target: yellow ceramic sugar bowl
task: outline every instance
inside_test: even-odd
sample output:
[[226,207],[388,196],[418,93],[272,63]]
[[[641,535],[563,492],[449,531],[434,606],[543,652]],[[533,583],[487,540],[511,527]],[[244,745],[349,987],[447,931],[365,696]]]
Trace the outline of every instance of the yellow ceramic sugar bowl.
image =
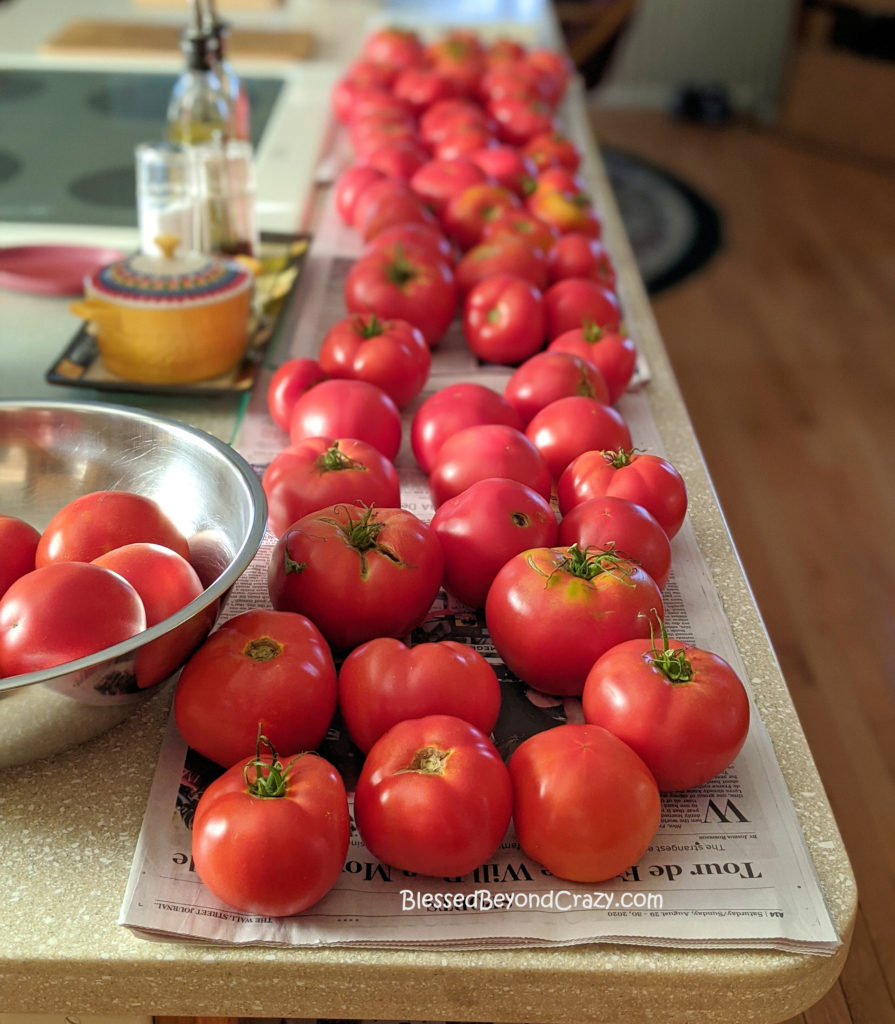
[[253,280],[251,272],[239,262],[201,254],[176,252],[178,241],[173,235],[157,238],[160,255],[136,254],[102,268],[85,280],[85,300],[72,304],[72,312],[88,321],[97,341],[101,361],[110,372],[130,381],[151,384],[174,384],[198,382],[224,374],[238,365],[246,349]]

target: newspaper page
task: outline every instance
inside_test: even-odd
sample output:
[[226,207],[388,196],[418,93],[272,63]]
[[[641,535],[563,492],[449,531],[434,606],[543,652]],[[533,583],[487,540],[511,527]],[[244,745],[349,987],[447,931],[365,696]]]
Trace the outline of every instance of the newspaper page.
[[[735,763],[709,783],[685,792],[663,795],[661,826],[642,859],[622,875],[595,886],[562,881],[522,853],[511,827],[493,858],[465,877],[436,879],[414,875],[379,862],[367,851],[355,828],[340,881],[321,902],[298,917],[275,919],[240,913],[216,900],[198,878],[191,863],[191,820],[203,788],[222,771],[187,747],[170,718],[120,915],[120,923],[135,929],[188,939],[235,944],[484,948],[612,942],[678,947],[754,947],[831,955],[840,944],[769,737],[753,703],[749,738]],[[492,663],[501,682],[502,709],[492,736],[506,758],[526,736],[565,721],[583,720],[578,699],[547,697],[525,687],[501,662],[489,640],[483,614],[464,607],[442,592],[425,622],[407,640],[412,643],[451,639],[472,645]],[[342,290],[345,274],[360,250],[355,236],[341,225],[330,201],[323,203],[288,325],[274,360],[315,355],[325,331],[345,314]],[[748,682],[732,633],[688,520],[672,541],[672,574],[663,594],[668,634],[720,654]],[[433,353],[432,371],[425,391],[404,412],[404,442],[396,460],[402,484],[402,505],[428,521],[434,513],[426,481],[409,450],[409,424],[421,401],[444,385],[471,379],[502,392],[512,369],[478,364],[456,322]],[[272,370],[268,367],[248,402],[237,447],[260,474],[288,440],[266,414],[266,384]],[[649,369],[641,360],[630,391],[617,403],[638,449],[664,454],[649,402]],[[268,605],[267,566],[276,539],[268,533],[254,561],[231,592],[223,617]],[[320,751],[339,768],[350,794],[363,758],[343,733],[337,716]]]

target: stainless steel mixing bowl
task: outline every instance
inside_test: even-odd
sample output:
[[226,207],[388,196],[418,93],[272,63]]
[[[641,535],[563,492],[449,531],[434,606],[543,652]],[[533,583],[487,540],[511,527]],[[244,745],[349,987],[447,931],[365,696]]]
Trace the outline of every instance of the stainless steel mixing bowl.
[[139,689],[133,667],[140,647],[192,620],[205,622],[204,635],[212,627],[215,611],[256,554],[264,534],[267,504],[259,480],[249,464],[227,445],[209,435],[178,422],[128,407],[104,404],[42,401],[0,401],[0,514],[18,516],[42,530],[56,511],[77,496],[99,490],[129,490],[155,499],[190,541],[190,558],[205,587],[204,593],[171,617],[132,638],[96,654],[51,669],[0,679],[0,767],[28,762],[88,740],[123,720],[157,687]]

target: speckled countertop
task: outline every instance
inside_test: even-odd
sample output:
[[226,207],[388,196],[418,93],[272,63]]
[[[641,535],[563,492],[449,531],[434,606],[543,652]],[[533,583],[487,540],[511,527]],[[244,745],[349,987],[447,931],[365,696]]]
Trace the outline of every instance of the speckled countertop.
[[[549,1022],[674,1021],[776,1024],[816,1002],[834,982],[845,961],[857,900],[853,875],[803,733],[730,540],[659,337],[592,142],[585,136],[588,175],[601,195],[607,241],[620,270],[624,300],[652,371],[651,400],[669,458],[683,471],[691,495],[690,516],[734,632],[843,945],[833,958],[766,951],[687,951],[625,946],[479,951],[226,948],[138,935],[116,924],[170,704],[171,687],[155,695],[128,720],[84,746],[25,767],[0,769],[0,1011],[221,1016],[310,1017]],[[571,97],[573,117],[584,124],[580,95]]]

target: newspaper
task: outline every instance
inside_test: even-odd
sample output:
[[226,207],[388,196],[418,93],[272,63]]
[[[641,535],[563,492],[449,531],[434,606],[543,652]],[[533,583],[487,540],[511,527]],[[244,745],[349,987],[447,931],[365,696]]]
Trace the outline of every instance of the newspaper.
[[[613,942],[696,948],[753,947],[832,955],[840,944],[767,732],[753,704],[749,735],[737,762],[706,785],[681,793],[664,795],[660,828],[642,859],[622,875],[594,886],[560,881],[521,851],[511,826],[495,856],[468,876],[437,879],[417,876],[379,862],[368,852],[352,824],[351,844],[339,883],[314,907],[296,917],[277,919],[240,913],[213,898],[192,867],[190,824],[201,791],[221,770],[188,748],[170,718],[120,914],[120,923],[134,929],[192,940],[262,945],[481,948]],[[502,709],[493,736],[505,758],[527,736],[563,721],[582,721],[580,700],[546,697],[528,689],[502,664],[491,644],[483,617],[441,592],[426,622],[408,638],[410,643],[452,639],[472,645],[493,664],[502,685]],[[290,323],[275,359],[314,355],[327,328],[345,315],[341,283],[359,248],[353,234],[341,226],[330,201],[322,208]],[[687,520],[672,542],[672,573],[663,595],[669,635],[719,653],[750,687],[726,615]],[[396,461],[401,479],[402,504],[428,522],[433,512],[427,484],[408,447],[409,423],[419,403],[438,388],[470,378],[502,392],[511,369],[478,364],[456,323],[436,349],[426,390],[404,413],[404,441]],[[236,446],[260,474],[287,440],[266,414],[266,370],[251,396]],[[664,454],[649,402],[649,370],[641,360],[631,389],[618,404],[638,449]],[[275,538],[268,533],[254,561],[230,593],[224,618],[268,604],[267,566]],[[320,751],[340,769],[350,794],[363,758],[344,734],[337,717]]]

